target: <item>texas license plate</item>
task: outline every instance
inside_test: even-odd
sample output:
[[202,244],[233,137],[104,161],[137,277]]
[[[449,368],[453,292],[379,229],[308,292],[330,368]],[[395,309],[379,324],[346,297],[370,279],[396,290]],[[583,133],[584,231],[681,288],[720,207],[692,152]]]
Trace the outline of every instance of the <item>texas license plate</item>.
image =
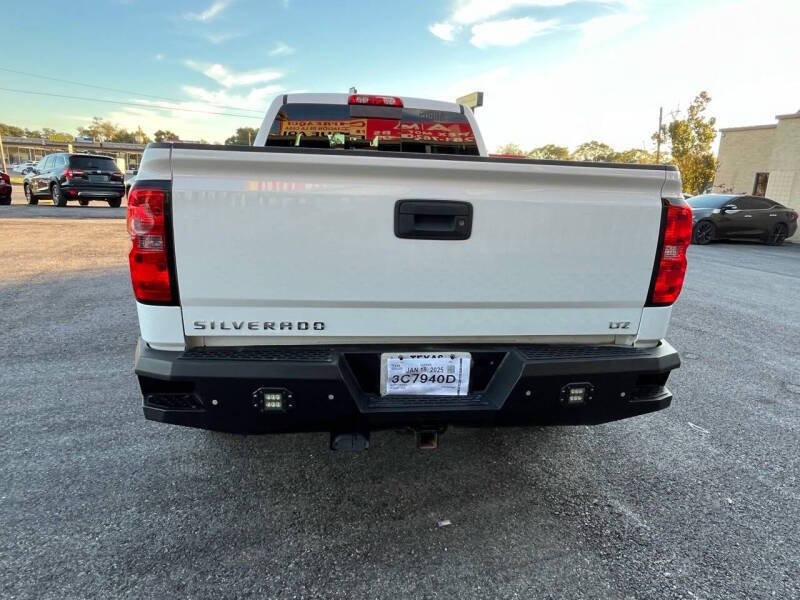
[[430,353],[382,353],[381,358],[380,389],[381,395],[456,396],[463,396],[468,394],[471,357],[470,353],[462,352],[432,352]]

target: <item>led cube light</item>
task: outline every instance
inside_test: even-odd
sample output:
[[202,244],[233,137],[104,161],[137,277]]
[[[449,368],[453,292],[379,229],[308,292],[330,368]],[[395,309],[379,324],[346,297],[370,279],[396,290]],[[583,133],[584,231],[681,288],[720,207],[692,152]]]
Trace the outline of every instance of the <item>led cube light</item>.
[[568,406],[577,406],[585,404],[592,399],[592,396],[594,389],[593,385],[587,382],[580,383],[570,383],[563,387],[560,394],[560,399],[562,403]]
[[252,397],[253,399],[252,406],[261,412],[283,412],[292,407],[292,394],[286,390],[279,389],[259,388],[253,392]]
[[277,393],[264,393],[262,398],[263,400],[263,405],[265,409],[283,409],[283,394],[279,392]]
[[569,404],[575,404],[584,403],[586,396],[586,387],[577,387],[570,389],[569,394],[567,400]]

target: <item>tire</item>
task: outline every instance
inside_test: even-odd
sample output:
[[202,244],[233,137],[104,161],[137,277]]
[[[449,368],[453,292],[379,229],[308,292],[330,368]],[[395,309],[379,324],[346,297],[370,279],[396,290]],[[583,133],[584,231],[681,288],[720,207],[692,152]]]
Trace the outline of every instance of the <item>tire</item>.
[[788,228],[786,224],[782,223],[777,223],[772,231],[768,233],[765,241],[767,245],[776,246],[782,245],[788,236]]
[[88,206],[89,204],[89,200],[87,199],[79,199],[78,202],[80,206]]
[[109,199],[107,201],[110,207],[115,208],[120,207],[122,198],[118,197],[117,198]]
[[55,206],[63,207],[67,205],[67,199],[64,195],[59,185],[56,181],[56,183],[51,184],[51,197]]
[[708,244],[716,238],[716,227],[709,221],[705,220],[697,223],[693,230],[692,240],[694,244],[704,245]]
[[24,184],[24,192],[28,205],[38,205],[38,200],[33,193],[33,192],[28,184]]
[[4,198],[0,199],[0,205],[10,205],[11,203],[11,195],[10,195],[6,198]]

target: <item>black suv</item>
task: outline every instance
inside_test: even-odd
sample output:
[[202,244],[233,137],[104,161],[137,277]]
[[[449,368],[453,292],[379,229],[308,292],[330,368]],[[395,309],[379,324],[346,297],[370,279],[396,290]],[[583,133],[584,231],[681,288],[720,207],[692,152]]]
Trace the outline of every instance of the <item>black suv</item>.
[[43,157],[32,172],[26,175],[23,183],[24,193],[29,204],[37,204],[39,199],[45,197],[51,197],[55,206],[65,206],[69,200],[76,200],[84,207],[92,200],[104,200],[112,207],[119,207],[125,192],[124,175],[111,157],[99,155],[56,153]]

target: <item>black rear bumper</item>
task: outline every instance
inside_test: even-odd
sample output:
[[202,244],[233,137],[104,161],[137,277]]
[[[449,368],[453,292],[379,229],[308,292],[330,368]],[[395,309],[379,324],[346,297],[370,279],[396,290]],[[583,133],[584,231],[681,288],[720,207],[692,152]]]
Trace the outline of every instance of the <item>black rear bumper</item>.
[[[677,351],[664,341],[649,349],[609,346],[527,345],[438,345],[434,348],[401,346],[352,346],[322,347],[268,346],[197,348],[184,352],[156,351],[140,340],[136,352],[135,370],[143,393],[145,418],[157,421],[207,429],[246,433],[315,431],[365,431],[406,427],[439,428],[449,425],[478,426],[502,426],[576,424],[599,424],[667,408],[673,397],[665,385],[669,373],[681,364]],[[379,362],[381,351],[464,350],[473,354],[469,396],[453,397],[381,397],[378,391]],[[569,404],[566,391],[570,385],[584,386],[588,391],[586,402]],[[279,408],[264,408],[263,393],[276,392],[285,400]]]
[[67,183],[61,185],[62,192],[66,194],[68,198],[95,199],[99,199],[118,198],[123,196],[125,192],[125,187],[123,183],[75,183],[73,182]]

